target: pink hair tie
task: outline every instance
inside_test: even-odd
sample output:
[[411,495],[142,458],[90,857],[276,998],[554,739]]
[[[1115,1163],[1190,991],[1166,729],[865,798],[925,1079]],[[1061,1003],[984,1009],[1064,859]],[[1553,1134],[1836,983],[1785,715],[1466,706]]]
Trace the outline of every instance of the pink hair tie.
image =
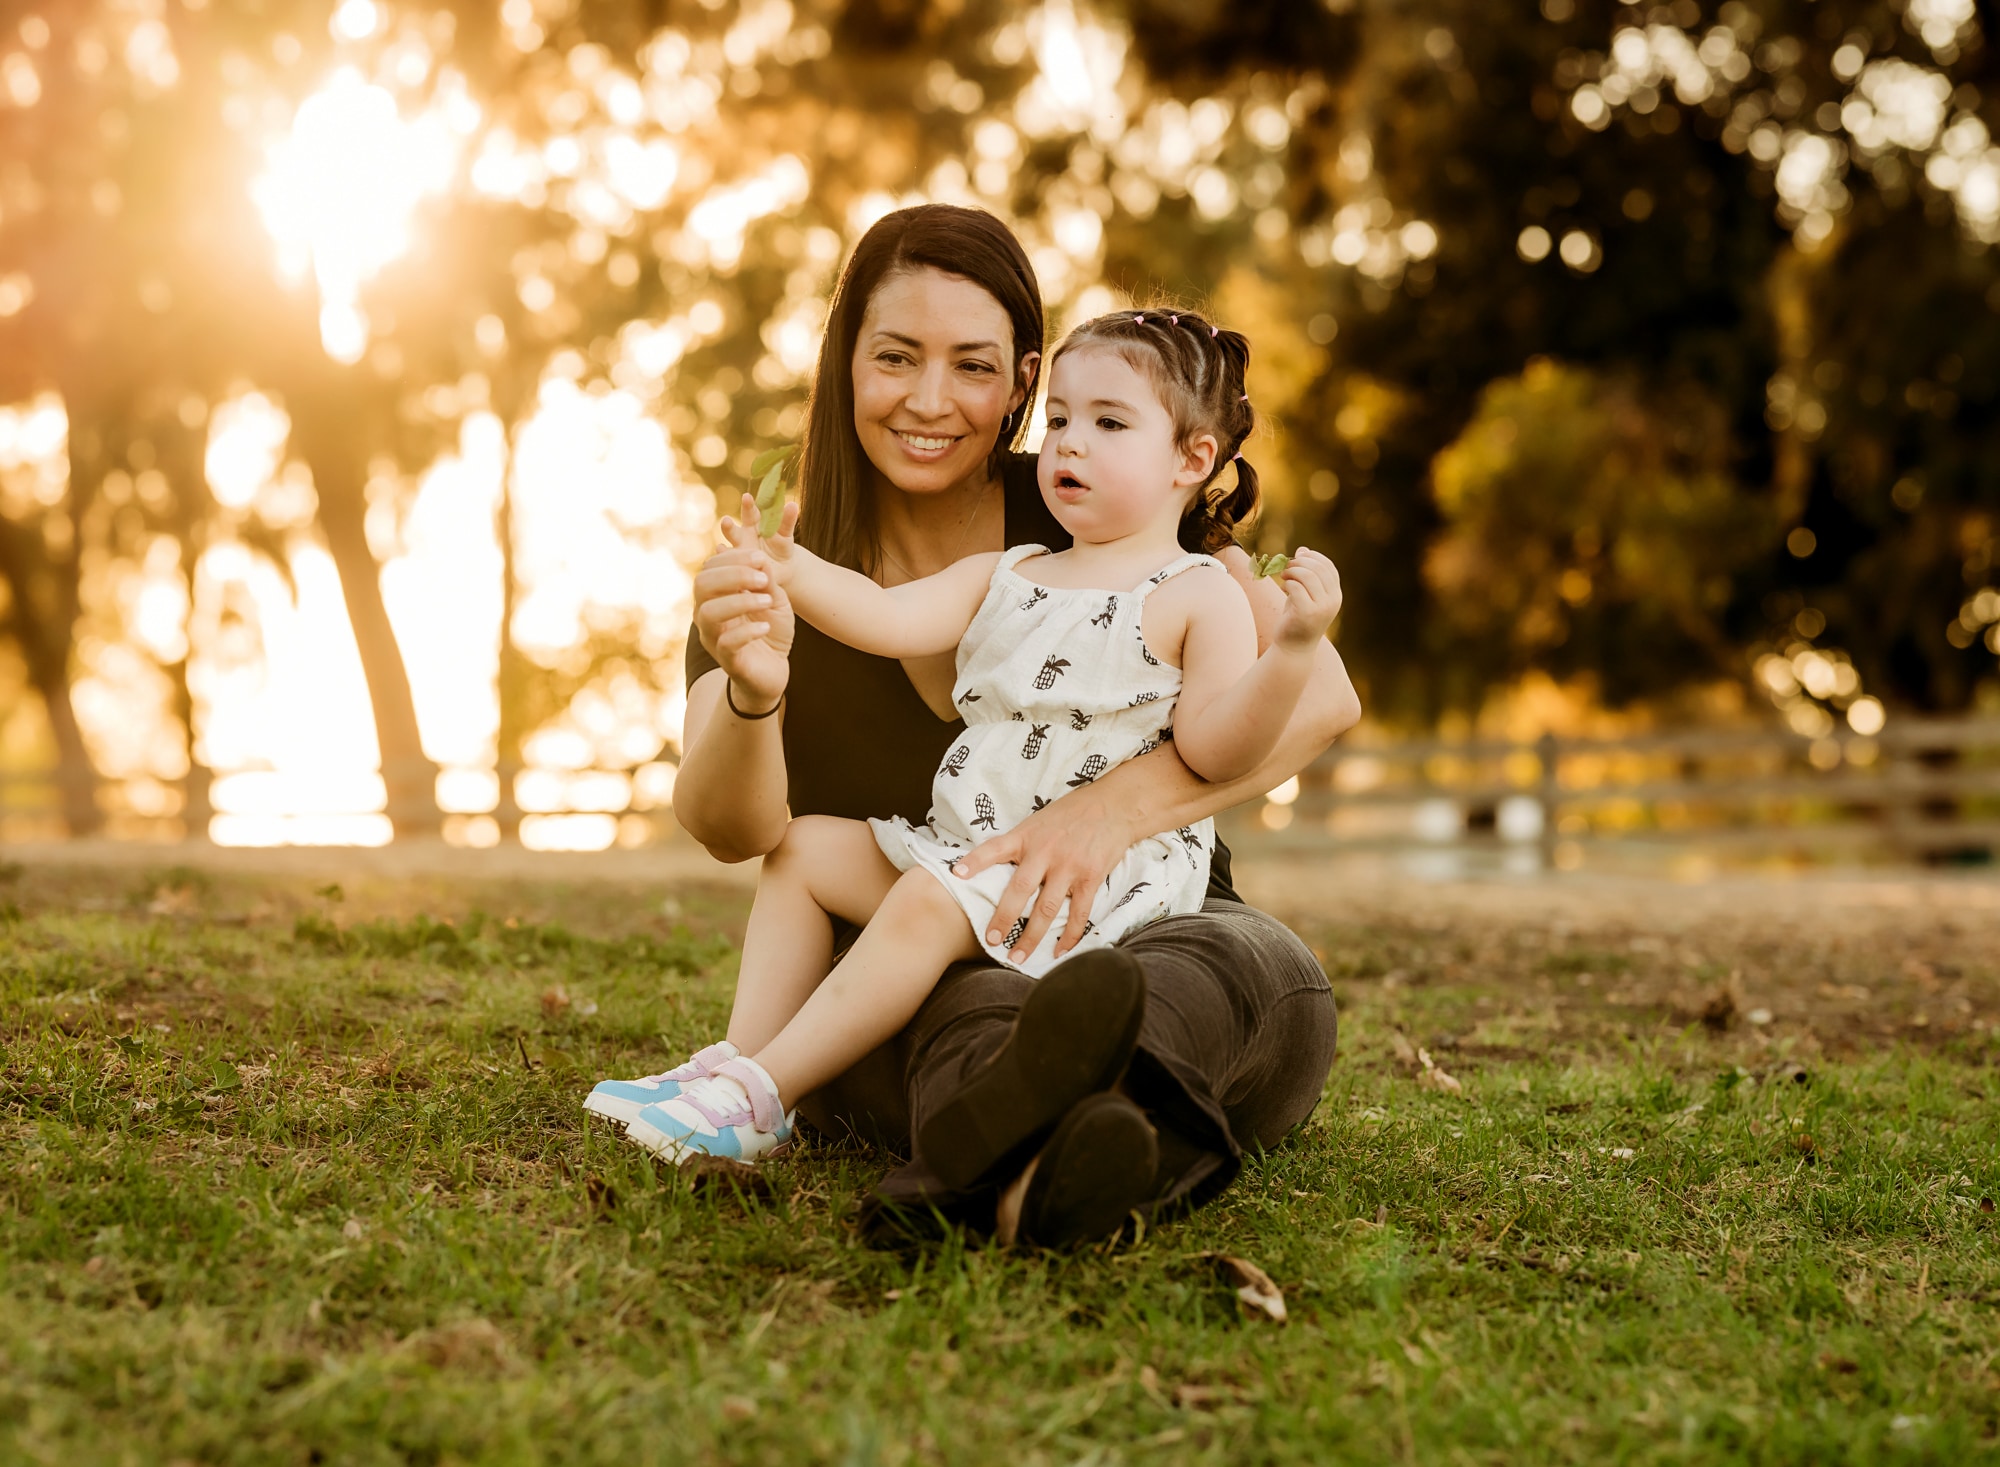
[[1212,339],[1219,337],[1219,326],[1211,326],[1211,335]]
[[1170,324],[1178,327],[1178,315],[1170,316]]
[[1142,326],[1146,324],[1146,317],[1142,314],[1137,315],[1133,318],[1135,323]]

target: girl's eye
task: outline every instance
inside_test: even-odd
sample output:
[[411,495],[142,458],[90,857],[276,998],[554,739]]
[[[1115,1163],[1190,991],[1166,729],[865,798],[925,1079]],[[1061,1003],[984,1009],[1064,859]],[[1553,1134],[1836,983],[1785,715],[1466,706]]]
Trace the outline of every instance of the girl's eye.
[[1127,426],[1115,419],[1102,417],[1096,421],[1098,427],[1111,431],[1118,431]]
[[1067,419],[1059,414],[1049,414],[1046,420],[1047,426],[1052,429],[1059,429],[1066,425]]

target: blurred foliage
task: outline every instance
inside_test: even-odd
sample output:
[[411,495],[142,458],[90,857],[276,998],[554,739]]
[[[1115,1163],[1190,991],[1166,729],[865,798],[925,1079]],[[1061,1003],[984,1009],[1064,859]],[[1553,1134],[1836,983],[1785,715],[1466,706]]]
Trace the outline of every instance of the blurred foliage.
[[[9,15],[0,116],[0,403],[53,387],[70,411],[72,484],[58,505],[7,495],[6,630],[50,682],[91,608],[77,589],[90,535],[113,558],[164,532],[192,557],[218,535],[284,559],[284,535],[214,501],[197,470],[206,410],[247,383],[282,397],[318,492],[317,534],[338,559],[390,758],[415,748],[405,677],[370,582],[361,490],[371,475],[418,473],[478,410],[518,426],[550,376],[635,395],[668,430],[681,474],[733,495],[759,450],[793,437],[824,298],[847,246],[881,209],[924,196],[985,203],[1017,222],[1044,276],[1056,325],[1125,296],[1198,296],[1254,339],[1252,395],[1271,430],[1251,446],[1273,494],[1256,548],[1317,542],[1341,562],[1349,599],[1339,638],[1375,715],[1409,723],[1476,708],[1527,670],[1550,671],[1616,706],[1748,674],[1759,653],[1813,640],[1848,651],[1866,689],[1912,709],[1964,709],[1999,692],[1976,593],[1990,582],[2000,496],[1998,274],[1980,179],[2000,180],[1985,128],[1994,92],[1986,9],[1967,0],[1674,0],[1674,4],[1144,0],[1014,7],[994,0],[516,0],[399,6],[223,0],[150,12],[102,0]],[[413,204],[407,248],[362,282],[367,349],[345,366],[320,349],[315,292],[282,281],[252,193],[269,145],[339,64],[378,80],[408,117],[474,109],[448,187]],[[564,659],[503,649],[501,763],[593,681],[634,665],[609,615]],[[91,519],[93,500],[151,470],[153,489]]]

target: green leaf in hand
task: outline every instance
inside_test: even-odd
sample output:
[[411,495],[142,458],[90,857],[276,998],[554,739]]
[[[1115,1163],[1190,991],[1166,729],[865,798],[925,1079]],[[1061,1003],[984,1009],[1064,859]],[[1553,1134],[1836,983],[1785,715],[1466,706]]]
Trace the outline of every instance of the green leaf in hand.
[[774,466],[785,462],[794,451],[795,445],[786,444],[765,451],[754,458],[750,471],[752,478],[761,478]]
[[782,520],[785,498],[782,479],[785,465],[795,450],[795,445],[786,445],[761,453],[753,462],[751,472],[753,477],[762,476],[754,498],[759,511],[759,534],[767,537],[775,534]]
[[1290,564],[1290,557],[1284,553],[1275,553],[1268,556],[1251,556],[1253,571],[1256,578],[1276,578],[1281,576]]

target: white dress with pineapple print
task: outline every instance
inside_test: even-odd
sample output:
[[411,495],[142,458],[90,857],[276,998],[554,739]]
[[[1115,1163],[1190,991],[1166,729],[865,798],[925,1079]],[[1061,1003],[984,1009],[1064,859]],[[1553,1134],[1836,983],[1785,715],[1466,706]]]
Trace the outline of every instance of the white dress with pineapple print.
[[[1069,921],[1068,905],[1034,952],[1017,965],[1007,955],[1022,923],[998,945],[984,939],[1014,867],[998,865],[967,879],[951,874],[951,865],[971,847],[1018,824],[1031,813],[1171,737],[1172,714],[1181,686],[1181,671],[1154,658],[1143,643],[1142,613],[1149,592],[1183,570],[1221,563],[1206,555],[1186,555],[1168,563],[1133,591],[1066,589],[1039,585],[1018,573],[1017,565],[1046,548],[1027,544],[1006,551],[997,565],[986,597],[959,645],[954,699],[967,726],[934,776],[932,809],[923,827],[898,817],[869,821],[880,847],[900,871],[921,866],[933,872],[968,914],[980,944],[996,959],[1038,978],[1053,966],[1056,935]],[[1075,951],[1111,945],[1136,929],[1163,917],[1199,911],[1206,893],[1214,835],[1211,820],[1144,839],[1130,848],[1100,888]]]

